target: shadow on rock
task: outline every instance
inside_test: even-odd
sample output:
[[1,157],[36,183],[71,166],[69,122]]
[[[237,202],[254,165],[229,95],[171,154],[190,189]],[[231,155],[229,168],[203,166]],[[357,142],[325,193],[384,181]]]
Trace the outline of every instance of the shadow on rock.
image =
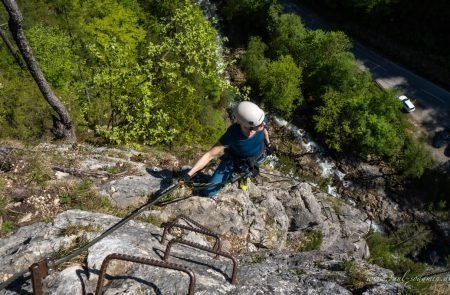
[[173,177],[173,172],[167,169],[163,169],[151,168],[148,167],[145,169],[147,173],[156,178],[161,179],[160,186],[160,190],[163,190],[172,185]]
[[447,157],[450,157],[450,144],[448,144],[444,151],[444,155]]

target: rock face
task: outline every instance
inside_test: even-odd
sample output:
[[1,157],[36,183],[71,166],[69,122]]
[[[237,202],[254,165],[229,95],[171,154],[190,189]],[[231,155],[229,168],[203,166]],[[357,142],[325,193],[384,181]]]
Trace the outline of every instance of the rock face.
[[281,183],[275,186],[271,182],[270,185],[259,184],[250,186],[250,194],[239,190],[233,185],[226,186],[219,194],[216,201],[207,198],[193,197],[185,201],[168,205],[162,210],[152,210],[149,214],[165,222],[180,214],[184,214],[212,228],[227,241],[224,246],[228,250],[236,252],[255,249],[287,249],[286,240],[296,240],[304,230],[313,230],[321,233],[323,239],[319,249],[325,251],[331,250],[348,253],[356,258],[368,258],[368,251],[363,236],[369,232],[370,225],[367,215],[342,201],[322,193],[313,193],[311,185],[304,183],[297,184],[287,183]]
[[[196,294],[350,294],[355,291],[362,294],[399,294],[405,287],[389,281],[392,272],[368,264],[364,261],[369,255],[364,237],[370,229],[370,219],[365,213],[342,200],[324,193],[311,184],[295,181],[280,182],[275,176],[262,173],[257,184],[251,184],[249,191],[242,191],[234,184],[229,184],[220,191],[216,200],[194,196],[175,202],[167,202],[143,213],[138,221],[131,221],[90,248],[87,254],[61,266],[44,280],[44,291],[48,294],[83,294],[94,293],[103,260],[108,254],[117,253],[161,261],[168,243],[160,244],[161,233],[160,222],[169,222],[182,213],[218,234],[222,241],[222,250],[237,255],[239,266],[237,273],[238,284],[230,284],[233,265],[230,259],[213,255],[185,245],[174,245],[168,261],[190,268],[196,275]],[[121,219],[112,216],[70,209],[57,215],[51,223],[37,223],[20,228],[16,233],[0,240],[0,281],[4,281],[20,270],[28,269],[31,264],[49,256],[62,257],[99,235]],[[167,186],[172,177],[170,170],[151,169],[155,161],[145,163],[145,157],[133,152],[95,149],[89,152],[97,155],[80,161],[78,168],[65,173],[56,170],[54,181],[80,180],[76,173],[93,177],[93,188],[101,195],[106,196],[119,208],[136,208],[148,200],[148,195]],[[131,262],[114,261],[108,266],[104,294],[176,294],[187,293],[189,281],[187,275],[179,272]],[[214,241],[200,234],[174,231],[170,239],[177,237],[211,248]],[[0,294],[26,294],[33,290],[29,279],[17,282],[7,290],[1,290]],[[56,204],[46,211],[59,212],[59,195],[55,194],[52,200],[42,199],[41,204]],[[180,189],[172,197],[188,193]],[[74,152],[71,146],[60,152]]]
[[[181,244],[174,244],[168,261],[190,268],[196,276],[195,294],[352,294],[349,288],[349,282],[355,282],[354,275],[346,269],[350,261],[364,277],[357,276],[361,284],[355,284],[354,288],[367,294],[394,294],[405,291],[405,287],[397,283],[389,282],[392,272],[368,264],[362,260],[352,258],[344,253],[335,253],[327,251],[315,251],[300,253],[281,251],[267,251],[238,256],[237,284],[230,284],[233,265],[230,259],[223,257],[216,258],[213,254]],[[58,215],[51,224],[39,223],[24,227],[15,234],[1,241],[0,248],[2,271],[1,276],[5,279],[11,274],[28,267],[32,263],[59,249],[70,247],[81,241],[90,240],[118,221],[119,218],[107,215],[76,210],[70,210]],[[94,293],[101,265],[105,257],[113,252],[161,261],[167,246],[160,243],[162,229],[151,224],[131,221],[91,247],[81,266],[79,259],[70,263],[65,269],[51,274],[44,279],[44,294],[81,294]],[[108,268],[103,294],[178,294],[187,293],[189,281],[188,276],[177,271],[134,263],[119,261],[113,261]],[[32,291],[31,283],[27,281],[1,291],[0,294],[25,294]],[[198,234],[185,237],[195,243],[212,246],[210,240]],[[235,229],[230,228],[231,220],[222,230],[226,228],[237,233],[245,218],[235,220],[237,225]],[[262,210],[262,213],[254,212],[254,216],[276,216],[273,212]],[[274,221],[281,228],[287,220]],[[175,237],[169,234],[169,241]],[[206,209],[212,209],[205,204]]]

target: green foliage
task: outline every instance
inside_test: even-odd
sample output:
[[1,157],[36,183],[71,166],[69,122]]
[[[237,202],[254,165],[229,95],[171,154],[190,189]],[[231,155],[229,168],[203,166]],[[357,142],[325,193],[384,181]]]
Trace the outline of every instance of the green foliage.
[[2,193],[1,189],[0,191],[0,217],[5,215],[6,211],[6,207],[9,203],[10,201],[8,197]]
[[67,186],[63,187],[59,195],[60,203],[62,205],[66,208],[78,208],[78,209],[113,213],[117,212],[111,212],[111,208],[112,206],[108,198],[99,195],[93,187],[93,182],[89,178],[85,178],[80,182],[76,184],[67,184]]
[[[448,13],[450,9],[450,3],[446,1],[433,1],[424,7],[423,2],[415,0],[411,1],[405,0],[338,0],[314,0],[314,6],[331,12],[331,17],[344,22],[347,31],[352,33],[355,38],[375,48],[403,64],[407,65],[423,75],[448,86],[450,71],[448,55],[446,49],[450,39],[450,35],[439,29],[448,26]],[[427,26],[423,26],[416,20],[425,17],[432,20]]]
[[319,250],[321,246],[323,239],[323,234],[320,230],[306,229],[302,232],[304,237],[300,240],[302,241],[297,241],[295,246],[297,251],[300,252],[304,252],[316,250]]
[[264,262],[267,259],[263,256],[259,255],[255,255],[251,257],[251,262],[255,264],[259,264]]
[[220,115],[213,105],[220,103],[220,93],[228,86],[220,75],[217,52],[217,35],[211,24],[205,20],[200,9],[187,1],[177,9],[158,34],[158,42],[148,42],[143,63],[139,64],[135,62],[130,48],[112,44],[109,49],[110,59],[101,54],[106,49],[98,50],[96,46],[90,48],[103,67],[94,77],[94,84],[98,91],[99,99],[93,104],[87,107],[87,112],[101,108],[106,116],[96,124],[99,133],[116,143],[142,142],[146,144],[200,142],[214,142],[224,129],[224,123],[218,125]]
[[386,237],[378,233],[370,233],[366,239],[370,250],[370,256],[369,261],[390,269],[393,270],[395,275],[400,277],[406,274],[408,277],[412,277],[423,274],[425,270],[425,265],[413,261],[406,256],[421,249],[429,243],[431,239],[431,234],[430,230],[422,226],[414,224],[406,224]]
[[75,56],[72,54],[69,36],[60,29],[55,27],[45,26],[41,24],[37,24],[28,30],[26,33],[34,53],[40,65],[41,69],[52,86],[58,88],[68,88],[72,82],[72,76],[77,68],[76,63]]
[[263,102],[286,118],[290,118],[294,110],[302,102],[302,96],[300,88],[301,81],[302,69],[298,68],[291,56],[287,55],[279,58],[278,60],[270,62],[267,67],[267,71],[260,81],[261,93]]
[[[15,76],[13,73],[7,74],[0,73],[0,137],[4,138],[7,137],[30,140],[43,137],[51,125],[51,120],[49,115],[51,112],[50,108],[43,98],[31,77],[21,75]],[[0,61],[2,69],[12,69],[10,64],[4,64]]]
[[403,174],[410,177],[416,178],[420,177],[424,173],[426,169],[433,167],[434,162],[431,156],[427,150],[416,140],[410,137],[407,137],[403,144],[401,152],[393,158],[393,165],[398,171],[402,171]]
[[417,141],[413,140],[410,136],[405,134],[405,124],[399,116],[398,105],[394,94],[383,92],[373,92],[368,83],[362,83],[354,90],[339,91],[329,87],[321,99],[322,103],[314,117],[316,131],[323,136],[324,143],[333,150],[345,153],[350,151],[359,153],[363,155],[375,155],[393,164],[396,170],[407,176],[419,177],[432,163],[431,157]]
[[273,20],[269,27],[270,34],[269,38],[270,50],[270,54],[276,57],[286,55],[291,55],[298,59],[299,59],[302,54],[300,44],[302,44],[307,35],[307,31],[303,25],[299,16],[294,14],[282,14],[280,15],[274,15]]
[[145,222],[156,226],[160,228],[163,223],[163,222],[158,216],[151,214],[147,214],[149,215],[138,217],[140,221]]
[[[227,64],[218,57],[218,36],[211,23],[205,19],[200,7],[188,0],[168,1],[108,0],[104,1],[56,0],[45,0],[19,3],[25,18],[27,35],[43,70],[58,95],[67,106],[78,126],[77,130],[94,129],[97,133],[113,143],[176,144],[194,142],[213,143],[225,129],[220,110],[231,95],[222,96],[222,91],[235,92],[221,76]],[[0,52],[0,66],[8,71],[0,73],[0,137],[42,138],[51,125],[51,112],[29,76],[22,73],[3,47]]]
[[44,187],[46,182],[51,179],[50,174],[46,167],[43,166],[43,165],[38,157],[34,157],[30,159],[28,168],[29,172],[28,172],[30,180],[37,184],[38,186],[43,187]]
[[365,267],[357,265],[354,261],[348,260],[344,260],[342,264],[342,268],[343,268],[347,276],[347,279],[346,284],[349,288],[353,290],[357,290],[362,288],[365,286],[370,283],[369,272]]
[[[407,282],[411,288],[410,293],[413,294],[426,294],[430,284],[426,282],[422,282],[414,280],[415,277],[419,277],[425,273],[426,269],[425,264],[415,262],[405,255],[409,255],[408,251],[417,250],[421,248],[427,243],[423,237],[424,232],[418,235],[413,234],[408,237],[403,235],[408,231],[409,226],[405,226],[405,227],[387,237],[377,233],[370,233],[366,240],[370,250],[369,262],[374,263],[382,267],[390,269],[394,272],[395,277],[391,280],[401,280]],[[416,247],[414,243],[417,236],[419,243]]]
[[62,205],[71,204],[72,200],[72,196],[68,193],[63,193],[59,196],[60,204]]
[[281,7],[277,2],[277,0],[229,0],[224,3],[223,12],[227,23],[231,38],[237,43],[243,43],[245,44],[250,36],[259,36],[266,37],[269,24],[272,20],[272,16],[276,15],[281,11]]
[[423,248],[430,242],[432,238],[432,234],[431,230],[422,225],[414,224],[407,224],[402,226],[396,231],[392,233],[389,237],[390,241],[393,245],[393,250],[397,253],[401,255],[405,256],[415,251],[417,251]]
[[106,171],[107,172],[113,174],[120,174],[127,171],[132,168],[131,164],[130,164],[127,162],[118,162],[113,166],[107,166],[102,169]]
[[[121,45],[125,44],[132,50],[134,50],[144,38],[146,33],[140,24],[139,6],[135,5],[127,6],[125,1],[105,0],[107,1],[88,1],[88,4],[84,8],[87,15],[91,14],[93,17],[86,20],[86,18],[80,19],[80,21],[85,21],[85,25],[83,27],[87,34],[91,35],[96,44],[99,44],[105,50],[103,54],[107,55],[110,49],[108,45],[116,43]],[[131,3],[136,1],[127,1]]]
[[291,117],[292,113],[302,100],[302,96],[300,88],[301,81],[302,69],[297,67],[291,55],[281,56],[276,60],[272,61],[264,56],[267,46],[260,38],[255,37],[250,39],[246,53],[242,60],[242,64],[246,72],[249,83],[255,88],[265,104],[287,118]]
[[281,154],[278,156],[278,160],[276,163],[276,169],[286,174],[295,174],[297,171],[297,165],[294,159],[291,157]]
[[317,115],[314,116],[316,131],[323,135],[323,140],[328,147],[337,151],[342,151],[343,146],[350,145],[354,140],[354,136],[357,136],[353,132],[352,124],[354,119],[352,109],[359,109],[359,99],[356,97],[351,98],[352,93],[342,93],[333,89],[329,89],[322,97],[323,104],[318,110]]
[[12,230],[13,232],[14,227],[14,223],[11,221],[4,221],[1,225],[1,232],[6,234],[7,233],[11,232]]
[[419,196],[422,202],[427,205],[428,210],[432,211],[436,215],[440,217],[444,220],[448,220],[450,217],[450,171],[445,168],[445,164],[440,166],[437,166],[427,169],[423,175],[411,183],[410,191]]
[[308,77],[312,76],[318,70],[323,66],[333,62],[343,53],[349,50],[351,46],[351,43],[349,39],[343,32],[337,31],[326,32],[321,30],[308,30],[303,42],[299,44],[298,55],[293,56],[299,65],[308,70]]
[[241,61],[243,67],[246,73],[247,78],[248,82],[258,88],[259,83],[263,76],[267,71],[267,66],[269,59],[265,58],[265,52],[268,46],[258,37],[251,37],[249,40],[246,52]]
[[[364,157],[370,156],[381,159],[391,164],[401,175],[418,177],[432,164],[430,158],[421,146],[406,133],[408,125],[399,110],[399,104],[395,93],[380,91],[373,83],[370,74],[360,69],[352,53],[348,52],[351,46],[350,40],[343,32],[327,32],[320,30],[306,30],[299,17],[291,14],[282,14],[278,11],[272,10],[268,12],[269,17],[268,36],[250,38],[242,63],[249,83],[253,89],[252,95],[257,97],[270,107],[288,119],[299,104],[304,93],[313,109],[314,128],[328,148],[342,154],[353,153]],[[304,85],[300,90],[300,83]]]

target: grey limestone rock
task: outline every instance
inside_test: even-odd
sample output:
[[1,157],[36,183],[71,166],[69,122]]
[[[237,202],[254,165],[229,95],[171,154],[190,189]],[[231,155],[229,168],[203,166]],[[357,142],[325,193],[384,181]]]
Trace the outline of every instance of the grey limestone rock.
[[[233,265],[230,259],[222,257],[215,258],[213,254],[180,244],[174,244],[168,261],[191,268],[196,276],[196,294],[351,294],[350,290],[344,287],[347,277],[341,266],[350,257],[343,253],[332,253],[325,251],[316,251],[300,253],[274,251],[258,252],[238,256],[239,265],[237,273],[238,283],[234,285],[230,283]],[[108,254],[119,253],[161,261],[167,246],[160,243],[162,230],[154,225],[131,221],[91,247],[90,247],[83,266],[74,261],[71,266],[47,276],[44,281],[44,293],[49,294],[86,294],[95,292],[100,268],[104,259]],[[41,223],[23,227],[19,232],[7,239],[2,240],[1,249],[2,264],[10,274],[26,267],[31,263],[52,253],[52,248],[42,247],[41,241],[45,238],[49,244],[57,244],[61,239],[69,241],[82,235],[88,235],[89,240],[118,221],[117,217],[77,210],[71,210],[58,215],[52,224]],[[189,282],[187,275],[171,270],[140,264],[121,261],[112,261],[107,269],[107,275],[104,284],[104,294],[179,294],[187,291]],[[391,272],[369,264],[362,260],[355,259],[355,264],[367,270],[369,283],[364,288],[365,294],[377,294],[382,291],[386,294],[394,294],[405,287],[387,280]],[[2,290],[0,294],[15,294],[32,291],[29,282],[22,284],[16,291]],[[188,238],[197,243],[212,246],[212,242],[200,235],[192,235]],[[28,260],[17,263],[22,255],[28,255]],[[71,228],[70,235],[65,236],[66,228]],[[175,238],[169,234],[169,239]],[[79,232],[74,231],[77,227]]]

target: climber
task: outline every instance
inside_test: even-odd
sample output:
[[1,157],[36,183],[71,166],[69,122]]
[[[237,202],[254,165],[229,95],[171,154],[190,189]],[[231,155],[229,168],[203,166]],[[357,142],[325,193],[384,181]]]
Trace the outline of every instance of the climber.
[[[222,184],[206,187],[202,194],[214,199],[218,191],[223,187],[225,182],[231,178],[233,172],[241,168],[245,162],[247,168],[251,168],[253,176],[256,176],[258,168],[257,163],[260,158],[264,156],[266,149],[271,152],[271,145],[267,128],[267,119],[263,110],[253,103],[248,101],[243,101],[238,104],[234,111],[236,123],[232,124],[213,147],[200,158],[192,168],[184,175],[184,179],[188,180],[209,163],[213,159],[224,153],[220,163],[208,183],[220,183]],[[245,187],[244,183],[241,188]]]

